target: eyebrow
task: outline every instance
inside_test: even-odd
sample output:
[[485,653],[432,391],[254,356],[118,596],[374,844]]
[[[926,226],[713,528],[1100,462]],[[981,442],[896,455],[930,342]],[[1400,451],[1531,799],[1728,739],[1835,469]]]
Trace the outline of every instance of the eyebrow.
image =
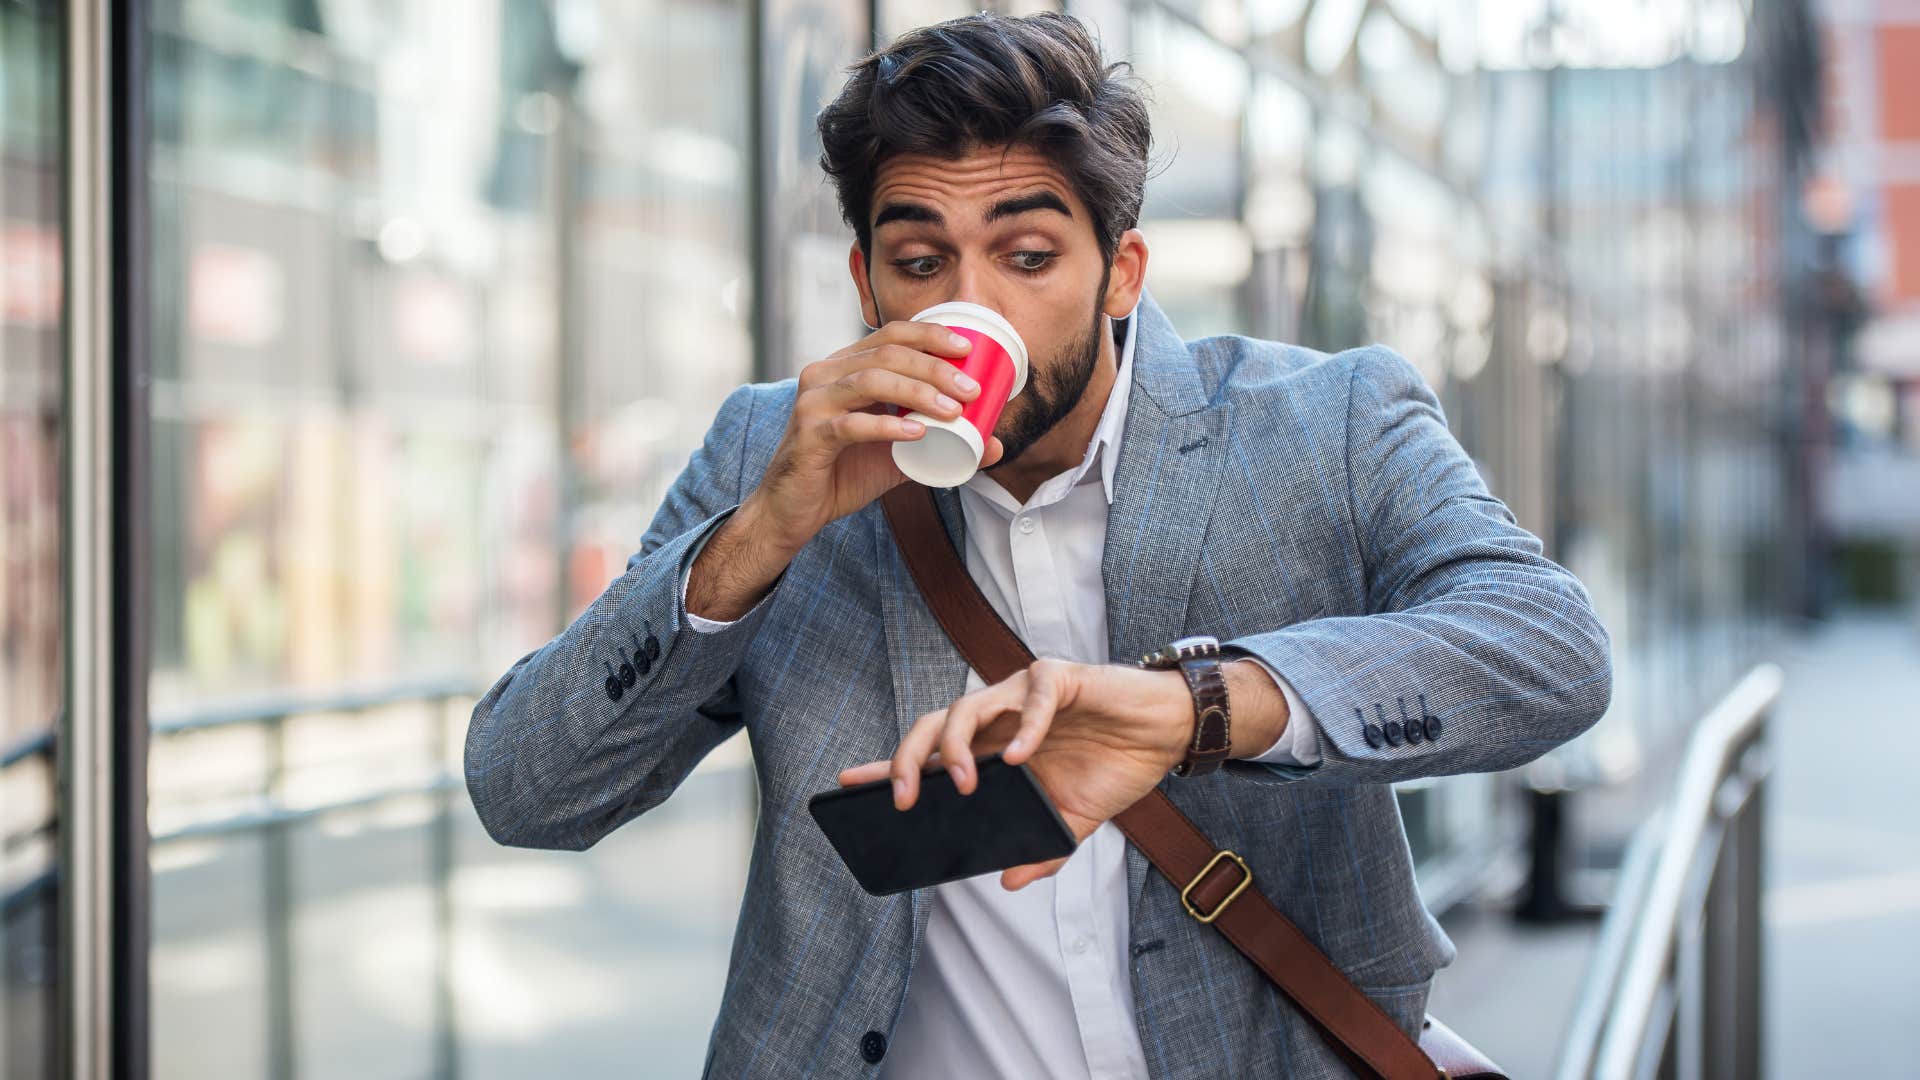
[[[1070,209],[1058,195],[1051,191],[1042,190],[1000,201],[988,208],[983,217],[984,223],[990,224],[998,220],[1037,210],[1053,210],[1069,218],[1073,216]],[[919,222],[944,226],[945,218],[937,211],[919,203],[893,202],[883,207],[877,215],[873,227],[874,231],[894,221]]]

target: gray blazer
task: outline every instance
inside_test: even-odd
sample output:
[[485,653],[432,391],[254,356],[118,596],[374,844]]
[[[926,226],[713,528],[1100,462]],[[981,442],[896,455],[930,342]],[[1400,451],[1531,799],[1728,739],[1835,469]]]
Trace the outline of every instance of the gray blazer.
[[[1433,972],[1453,959],[1453,945],[1420,901],[1392,781],[1512,768],[1581,733],[1603,713],[1611,694],[1609,640],[1581,586],[1486,488],[1414,367],[1383,346],[1328,354],[1234,335],[1184,342],[1151,298],[1141,298],[1130,399],[1103,555],[1111,657],[1126,662],[1183,634],[1207,632],[1285,673],[1317,718],[1322,762],[1311,769],[1236,762],[1205,778],[1162,785],[1213,840],[1244,855],[1264,892],[1410,1034],[1422,1017]],[[663,801],[713,746],[744,727],[757,765],[760,800],[748,880],[705,1072],[719,1077],[872,1076],[900,1010],[929,908],[928,891],[875,899],[859,889],[804,808],[847,765],[888,757],[914,719],[962,695],[968,670],[924,605],[895,549],[877,502],[828,526],[798,555],[757,608],[715,634],[690,630],[678,586],[692,549],[756,487],[784,430],[797,388],[790,379],[735,389],[664,501],[623,573],[564,632],[512,665],[475,706],[465,747],[466,782],[484,827],[502,844],[579,850]],[[1314,1029],[1219,933],[1184,914],[1175,889],[1128,848],[1134,1014],[1154,1077],[1348,1076]],[[964,525],[954,488],[937,500],[955,538]]]

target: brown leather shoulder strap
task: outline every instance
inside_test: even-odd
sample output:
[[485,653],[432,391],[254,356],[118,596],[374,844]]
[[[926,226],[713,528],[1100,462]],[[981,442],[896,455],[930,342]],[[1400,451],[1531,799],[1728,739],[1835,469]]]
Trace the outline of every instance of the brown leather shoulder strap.
[[1031,652],[991,606],[972,579],[942,524],[932,490],[909,480],[884,494],[880,500],[900,553],[929,608],[967,662],[989,684],[996,683],[1025,668],[1033,659]]
[[[1347,1054],[1351,1063],[1385,1080],[1426,1080],[1447,1075],[1372,1000],[1358,990],[1318,948],[1255,887],[1229,897],[1246,879],[1237,861],[1223,857],[1191,821],[1158,788],[1113,819],[1118,827],[1200,912],[1214,913],[1212,923]],[[927,605],[967,661],[989,684],[1001,681],[1032,662],[1033,655],[986,601],[949,539],[929,488],[908,481],[887,492],[880,500],[898,547]]]

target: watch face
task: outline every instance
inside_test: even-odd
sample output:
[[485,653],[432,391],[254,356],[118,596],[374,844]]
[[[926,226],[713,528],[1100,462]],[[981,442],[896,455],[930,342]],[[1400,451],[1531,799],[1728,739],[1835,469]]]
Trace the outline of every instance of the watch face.
[[1173,641],[1169,648],[1183,653],[1190,653],[1194,655],[1212,655],[1218,648],[1218,640],[1210,635],[1193,635]]

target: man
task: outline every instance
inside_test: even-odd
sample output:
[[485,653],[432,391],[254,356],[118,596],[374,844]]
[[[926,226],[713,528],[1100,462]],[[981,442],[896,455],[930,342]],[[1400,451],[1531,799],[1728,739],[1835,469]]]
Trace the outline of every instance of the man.
[[[748,884],[706,1070],[711,1076],[1208,1077],[1349,1075],[1320,1034],[1119,836],[1109,817],[1159,785],[1214,842],[1247,858],[1259,887],[1410,1035],[1418,1030],[1433,973],[1454,951],[1418,897],[1392,781],[1516,766],[1587,729],[1610,699],[1608,640],[1580,587],[1486,490],[1412,366],[1383,347],[1329,354],[1233,336],[1184,343],[1143,288],[1148,249],[1137,223],[1150,140],[1143,100],[1069,17],[977,15],[911,33],[862,63],[819,121],[825,166],[855,237],[849,263],[872,334],[787,380],[732,392],[620,577],[560,636],[516,663],[476,706],[466,748],[467,783],[489,833],[506,844],[580,849],[664,800],[706,751],[744,727],[752,743],[761,795]],[[922,434],[887,405],[953,417],[976,392],[947,360],[965,353],[943,328],[901,320],[950,299],[976,302],[1006,315],[1032,355],[1030,387],[1008,405],[974,479],[936,494],[946,526],[990,603],[1042,660],[994,687],[971,672],[922,603],[875,499],[902,480],[889,446]],[[806,799],[834,784],[893,775],[897,805],[915,799],[920,766],[937,759],[971,791],[973,754],[999,748],[1030,764],[1083,842],[1070,859],[880,899],[863,893],[805,812]],[[1169,776],[1195,735],[1197,705],[1180,672],[1135,667],[1132,660],[1192,633],[1220,638],[1234,760],[1204,775]]]

